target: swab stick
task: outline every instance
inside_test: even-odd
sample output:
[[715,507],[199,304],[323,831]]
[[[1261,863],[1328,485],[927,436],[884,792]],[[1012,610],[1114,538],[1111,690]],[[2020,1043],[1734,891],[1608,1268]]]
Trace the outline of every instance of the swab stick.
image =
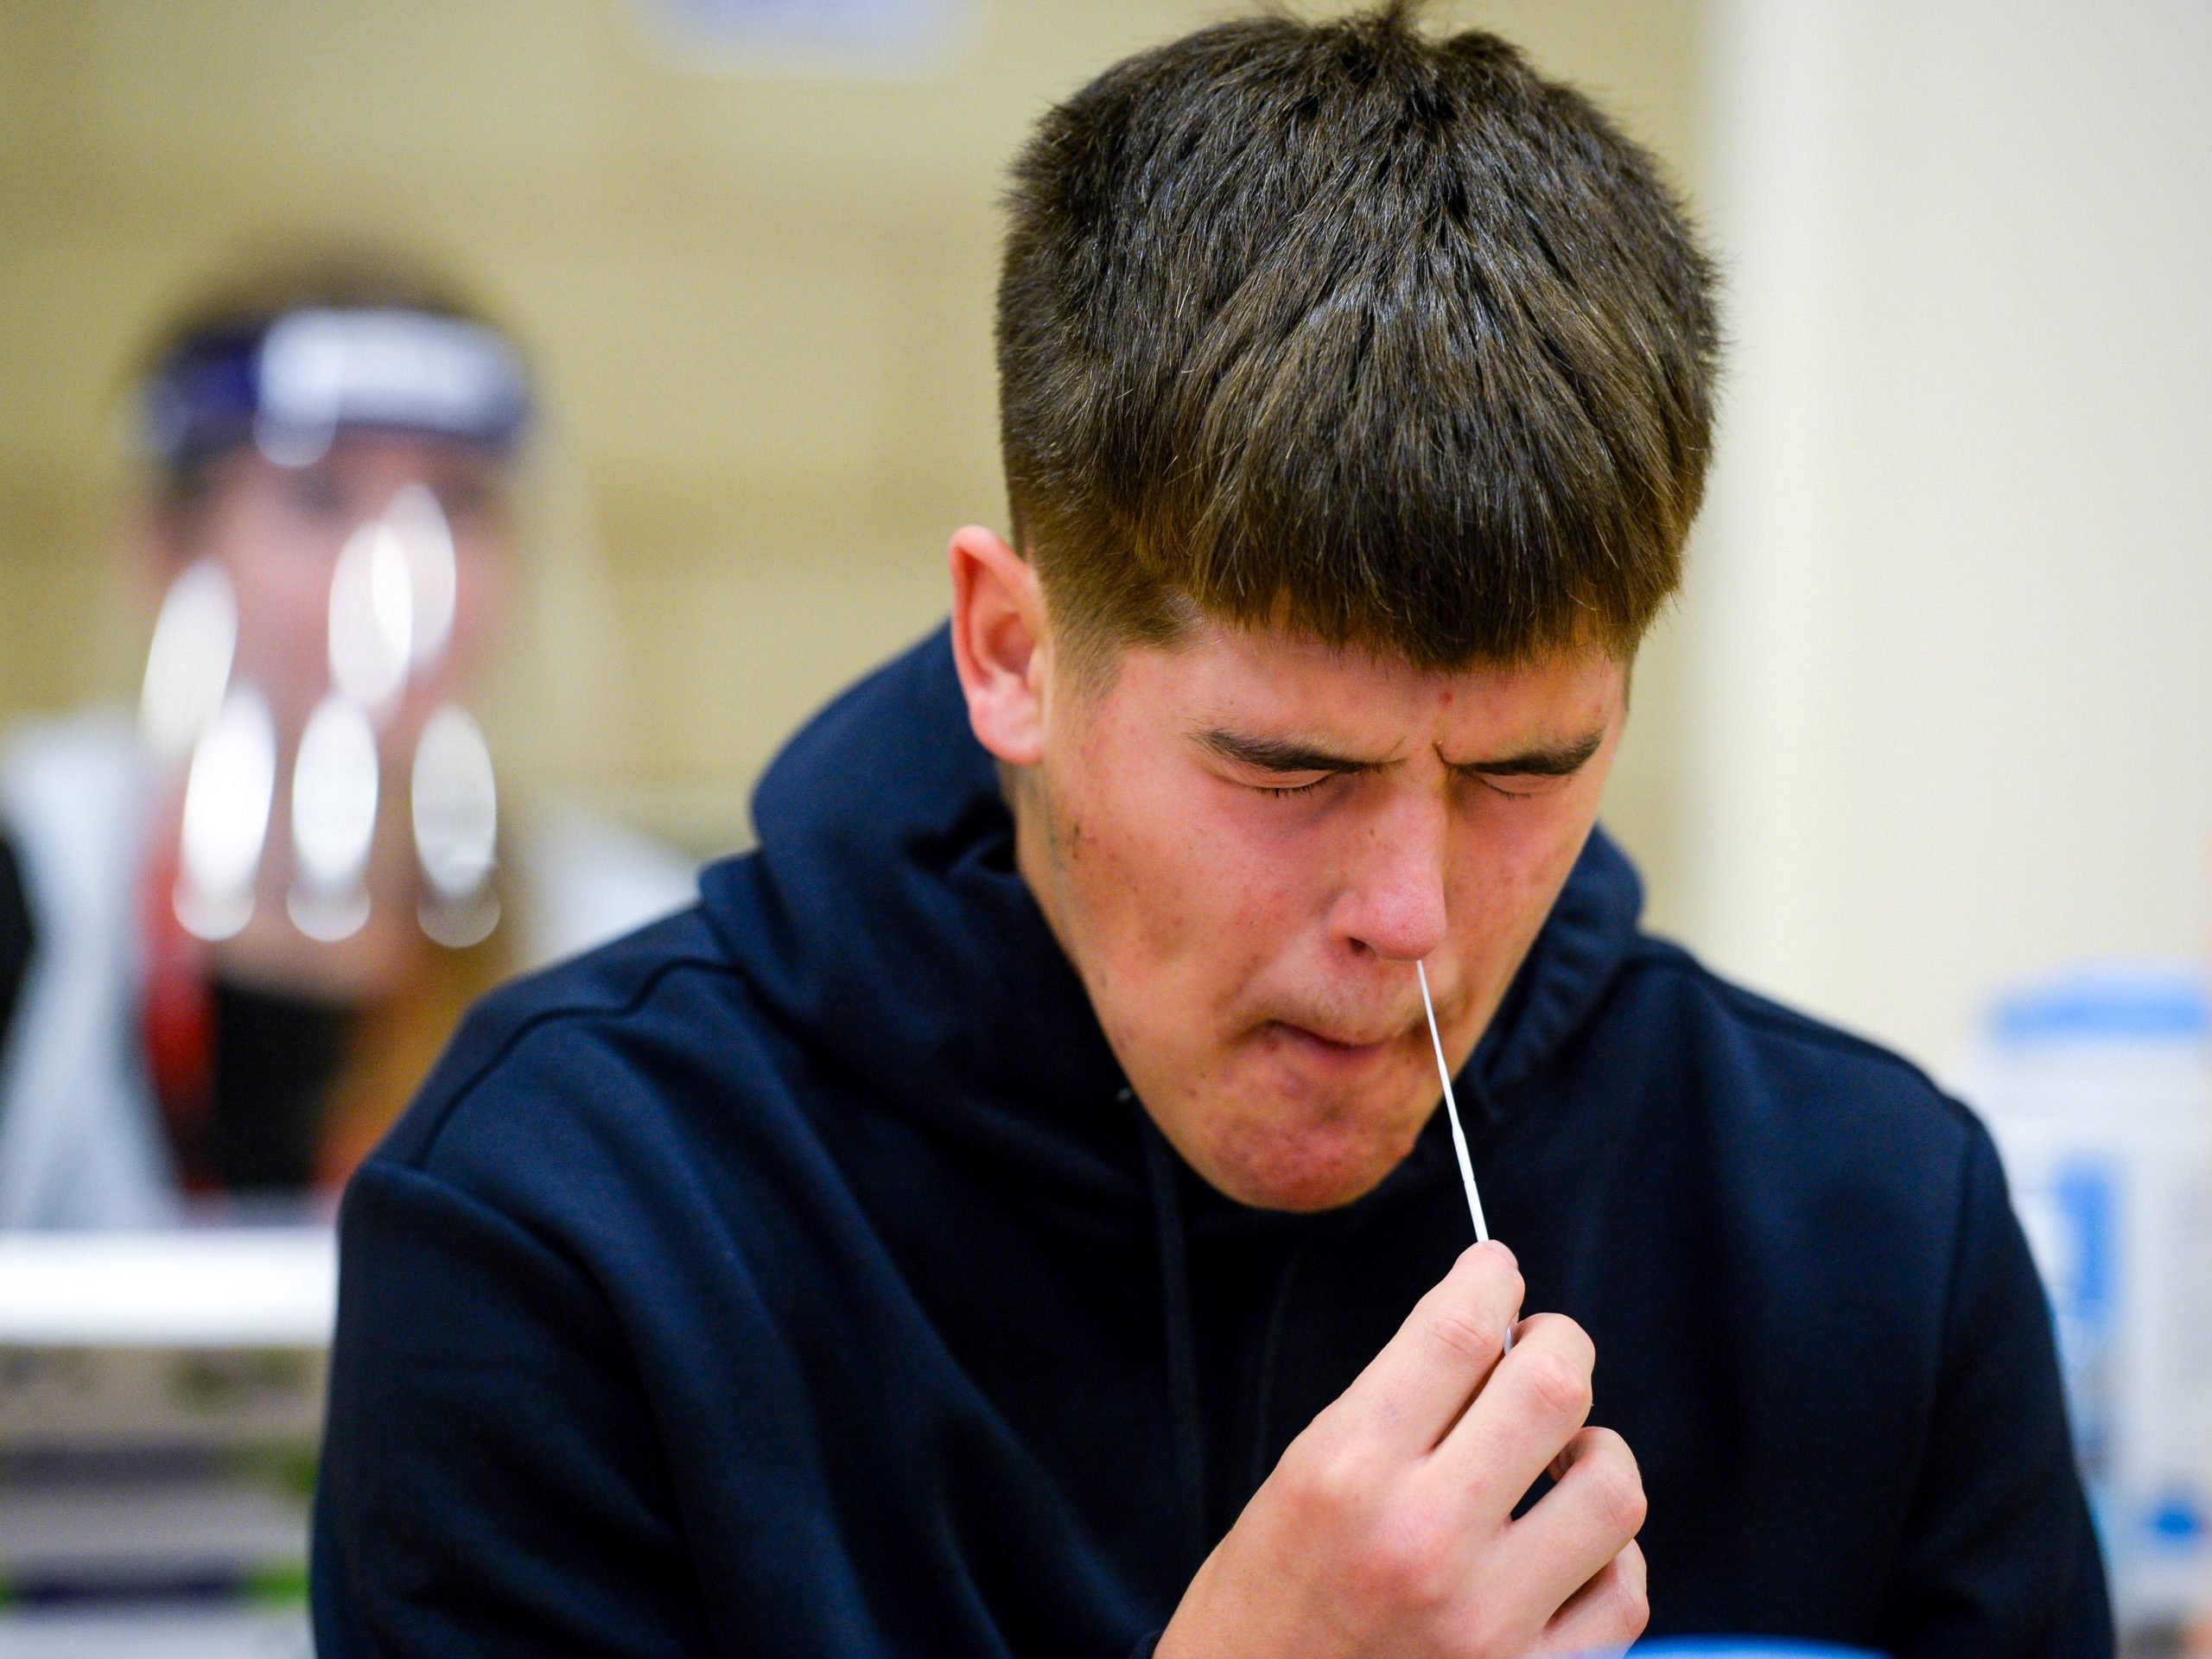
[[1470,1153],[1456,1105],[1452,1080],[1440,1041],[1424,963],[1417,960],[1415,964],[1455,1149],[1478,1242],[1487,1244],[1490,1236],[1476,1184]]

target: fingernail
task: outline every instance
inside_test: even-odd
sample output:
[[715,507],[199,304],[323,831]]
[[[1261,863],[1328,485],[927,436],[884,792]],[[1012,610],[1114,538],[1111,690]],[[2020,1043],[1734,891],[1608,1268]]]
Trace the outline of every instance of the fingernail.
[[1517,1258],[1507,1245],[1495,1238],[1486,1241],[1484,1247],[1503,1256],[1507,1262],[1517,1268]]

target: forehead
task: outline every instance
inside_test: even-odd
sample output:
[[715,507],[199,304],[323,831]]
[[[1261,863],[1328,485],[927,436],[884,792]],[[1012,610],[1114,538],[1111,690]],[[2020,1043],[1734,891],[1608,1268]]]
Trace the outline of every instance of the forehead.
[[1563,649],[1519,664],[1478,664],[1449,671],[1420,668],[1401,658],[1329,644],[1309,635],[1271,628],[1248,628],[1207,620],[1170,647],[1132,646],[1122,655],[1114,690],[1195,728],[1224,728],[1281,734],[1331,735],[1393,744],[1417,728],[1466,742],[1497,738],[1573,739],[1610,722],[1624,699],[1627,664],[1598,646]]

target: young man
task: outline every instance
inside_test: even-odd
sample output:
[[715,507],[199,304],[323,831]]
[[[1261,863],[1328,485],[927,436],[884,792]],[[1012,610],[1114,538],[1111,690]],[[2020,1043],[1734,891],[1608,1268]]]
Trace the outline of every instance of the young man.
[[[1824,1637],[1914,1656],[2101,1654],[2111,1637],[2039,1292],[1984,1132],[1902,1061],[1734,990],[1637,931],[1636,878],[1593,824],[1637,639],[1674,586],[1707,461],[1714,336],[1707,270],[1647,157],[1487,35],[1428,41],[1402,8],[1343,22],[1233,22],[1121,64],[1048,117],[1018,165],[999,306],[1002,412],[1015,537],[955,536],[951,626],[836,702],[785,750],[755,798],[760,851],[709,873],[702,909],[491,1002],[351,1192],[315,1583],[321,1651],[842,1655],[1472,1656],[1603,1649],[1652,1629]],[[1425,967],[1494,1227],[1514,1249],[1472,1249],[1415,977]]]

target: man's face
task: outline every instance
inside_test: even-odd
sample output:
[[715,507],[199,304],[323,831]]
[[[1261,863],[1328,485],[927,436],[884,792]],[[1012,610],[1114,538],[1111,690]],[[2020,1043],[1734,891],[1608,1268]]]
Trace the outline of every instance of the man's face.
[[1529,666],[1436,673],[1279,633],[1205,625],[1177,648],[1129,647],[1103,690],[1045,684],[1039,760],[1015,774],[1020,867],[1076,967],[1135,1093],[1179,1153],[1216,1188],[1250,1205],[1306,1211],[1345,1204],[1370,1190],[1406,1155],[1440,1097],[1414,965],[1425,961],[1447,1058],[1462,1065],[1500,1001],[1590,833],[1624,716],[1625,667],[1604,652],[1563,654]]
[[194,558],[214,559],[230,578],[240,613],[236,671],[269,696],[281,728],[292,741],[331,684],[328,644],[332,582],[340,552],[358,527],[383,515],[403,489],[419,486],[436,499],[452,535],[454,556],[454,609],[449,647],[438,661],[423,666],[380,728],[381,741],[401,765],[428,714],[459,691],[479,664],[503,606],[511,519],[503,466],[482,452],[435,438],[346,433],[318,461],[300,467],[281,467],[247,448],[216,460],[207,498],[164,536],[160,556],[165,579]]

